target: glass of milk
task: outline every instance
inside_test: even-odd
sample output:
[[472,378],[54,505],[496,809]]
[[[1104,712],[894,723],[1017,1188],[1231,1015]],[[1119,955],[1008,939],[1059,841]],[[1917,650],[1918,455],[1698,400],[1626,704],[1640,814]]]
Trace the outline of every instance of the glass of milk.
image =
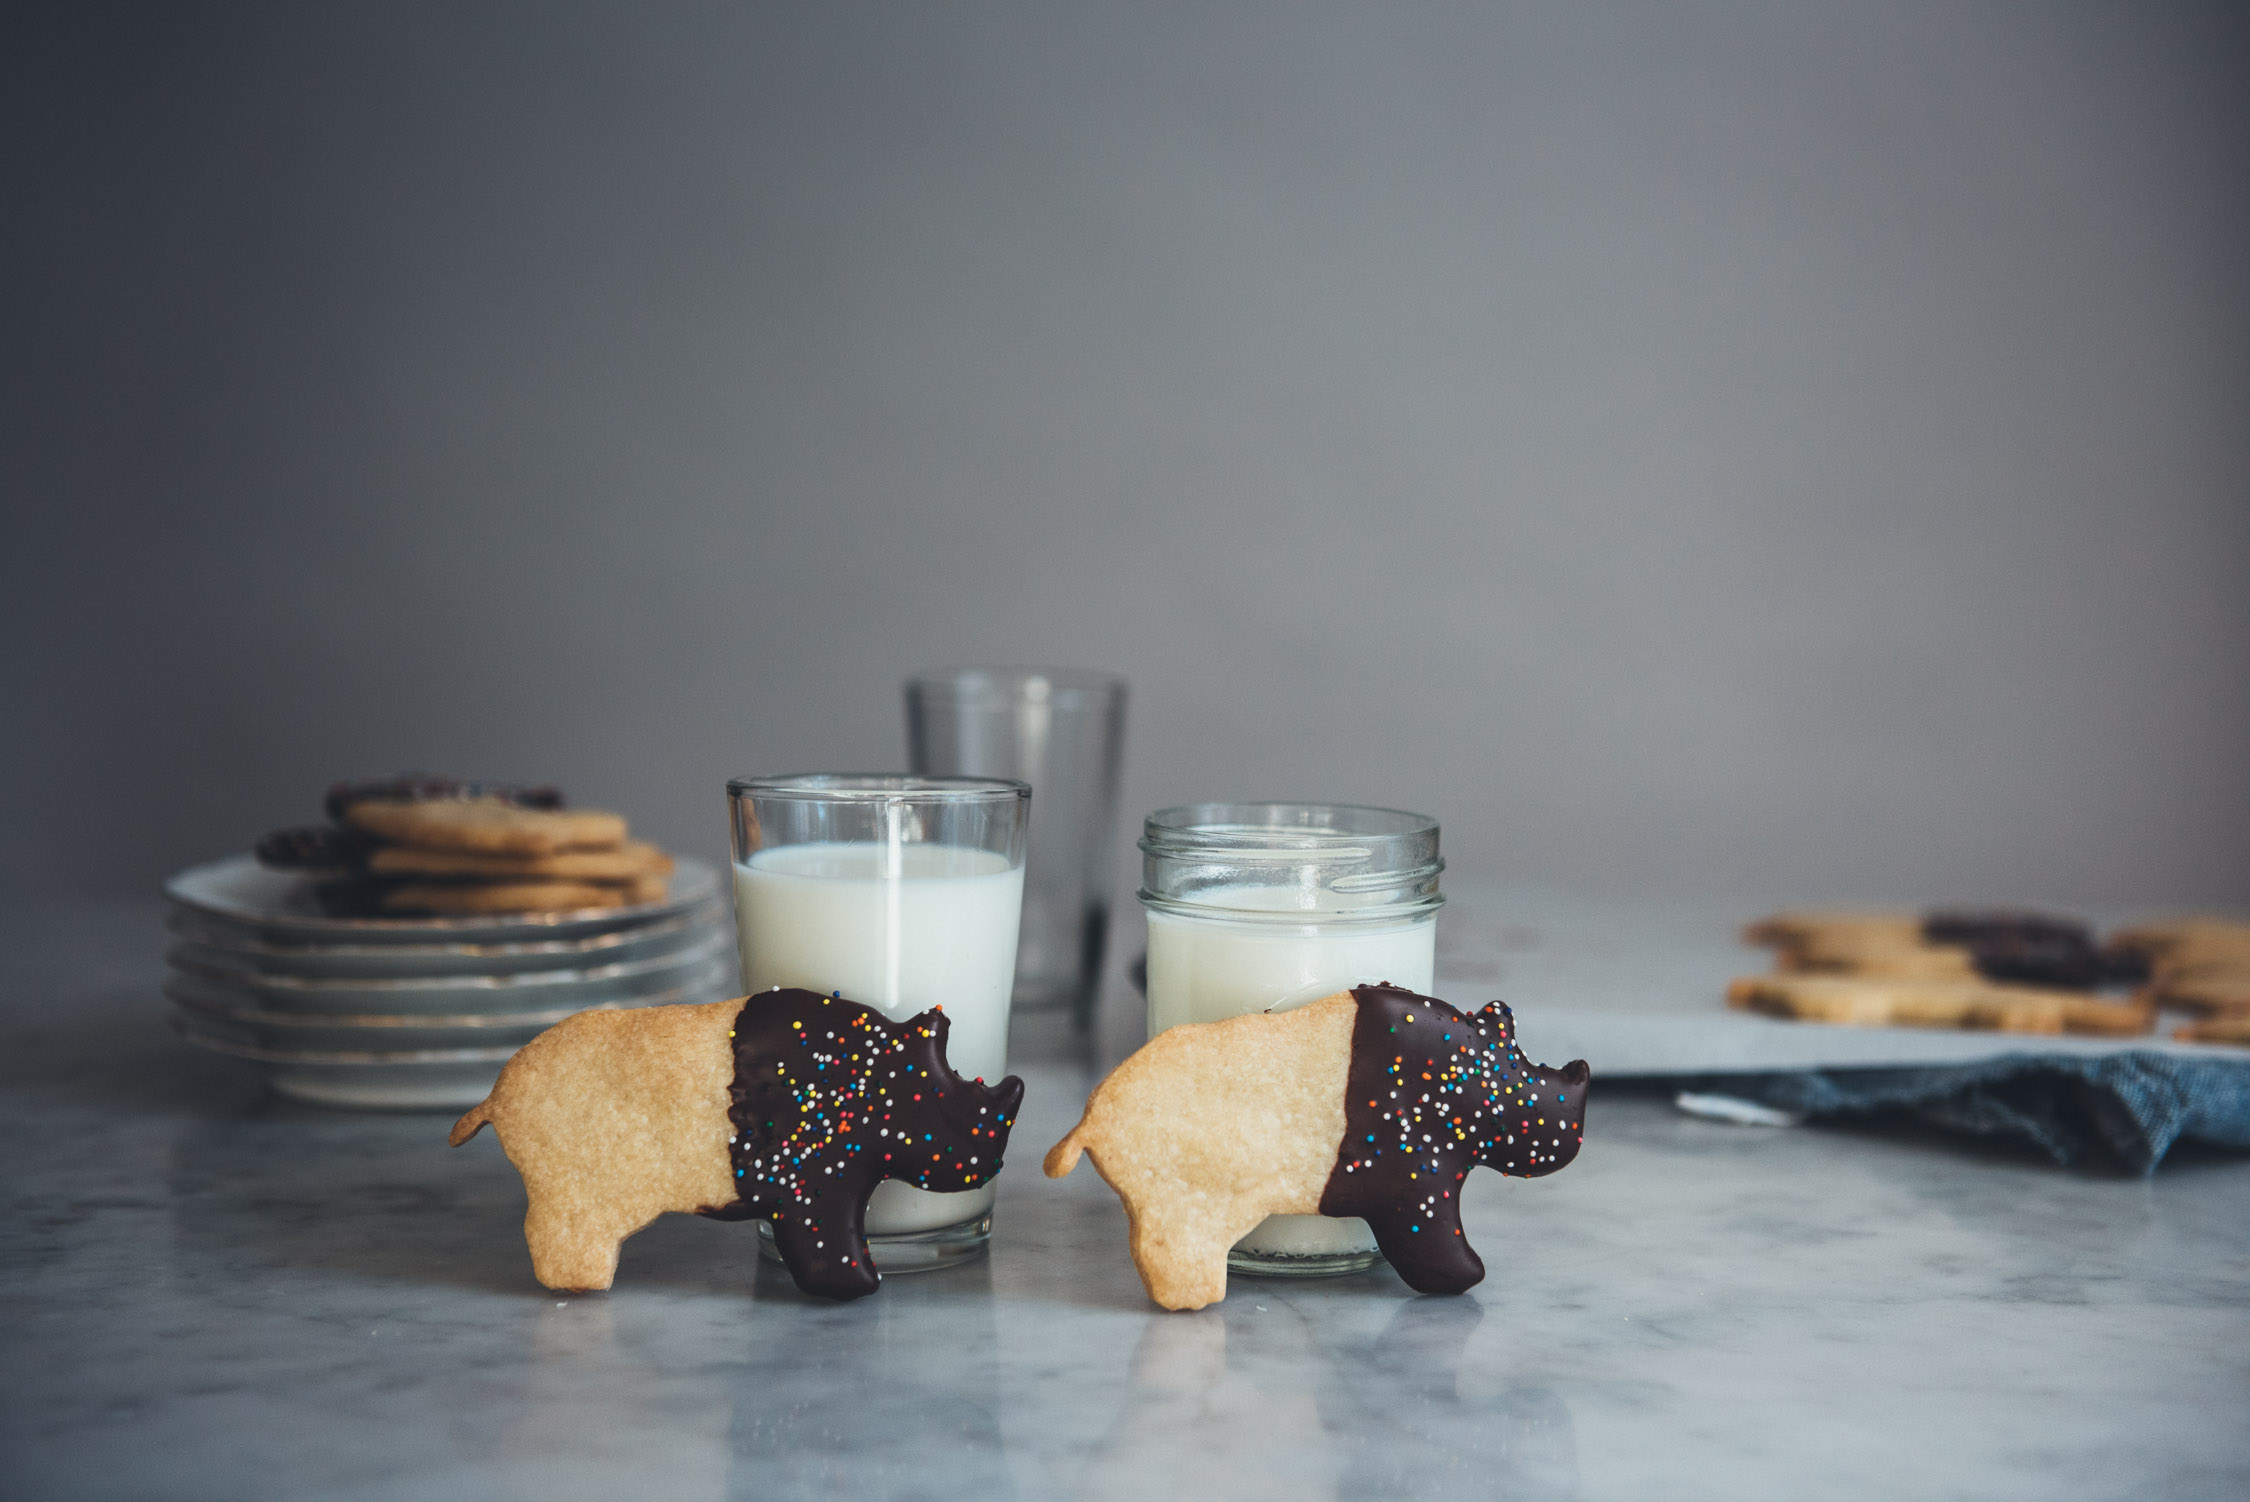
[[[1289,1009],[1359,984],[1386,982],[1428,994],[1434,985],[1434,945],[1442,865],[1437,821],[1421,814],[1361,806],[1288,803],[1210,803],[1158,811],[1145,822],[1142,901],[1148,924],[1147,998],[1149,1035],[1182,1023],[1213,1021],[1249,1012]],[[1357,1217],[1271,1216],[1232,1249],[1229,1267],[1253,1274],[1319,1276],[1359,1271],[1380,1258],[1371,1230]]]
[[[1010,779],[859,774],[797,774],[733,779],[728,786],[742,983],[749,994],[787,986],[840,995],[900,1020],[941,1005],[950,1022],[946,1056],[957,1074],[996,1083],[1005,1076],[1009,1008],[1022,906],[1029,785]],[[876,1187],[865,1218],[874,1259],[885,1274],[945,1265],[978,1253],[989,1238],[994,1187],[944,1194],[888,1179]]]

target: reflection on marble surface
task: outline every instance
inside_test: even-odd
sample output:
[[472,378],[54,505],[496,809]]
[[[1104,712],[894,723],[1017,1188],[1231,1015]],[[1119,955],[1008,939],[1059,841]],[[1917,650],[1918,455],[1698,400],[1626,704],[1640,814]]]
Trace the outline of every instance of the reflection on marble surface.
[[1485,1312],[1475,1299],[1360,1299],[1323,1310],[1290,1306],[1271,1284],[1248,1285],[1222,1305],[1192,1314],[1149,1319],[1136,1345],[1118,1418],[1091,1454],[1081,1495],[1100,1498],[1204,1495],[1210,1476],[1254,1432],[1264,1460],[1228,1496],[1285,1498],[1566,1497],[1577,1495],[1575,1444],[1568,1405],[1545,1387],[1462,1382],[1462,1357]]
[[[1037,1153],[1072,1122],[1094,1071],[1064,1034],[1019,1039],[1030,1089],[988,1262],[902,1279],[854,1305],[814,1304],[756,1259],[748,1227],[670,1216],[627,1243],[614,1293],[562,1298],[530,1281],[519,1181],[489,1141],[446,1150],[443,1117],[335,1115],[267,1100],[249,1071],[181,1047],[162,1030],[155,911],[71,908],[0,922],[0,1185],[0,1496],[694,1498],[1480,1497],[2250,1496],[2250,1160],[2189,1154],[2145,1182],[2054,1169],[1932,1137],[1731,1128],[1596,1085],[1584,1153],[1570,1174],[1526,1183],[1474,1176],[1464,1214],[1492,1275],[1463,1299],[1416,1299],[1385,1268],[1329,1283],[1237,1280],[1225,1303],[1192,1315],[1153,1311],[1133,1276],[1116,1199],[1092,1175],[1039,1179]],[[1122,1048],[1130,1029],[1105,1015],[1104,1049]]]

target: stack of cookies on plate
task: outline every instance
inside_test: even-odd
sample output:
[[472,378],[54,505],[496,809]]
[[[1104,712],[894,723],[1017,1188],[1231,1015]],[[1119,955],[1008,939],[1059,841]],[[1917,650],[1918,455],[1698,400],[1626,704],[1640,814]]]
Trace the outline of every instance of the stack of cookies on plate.
[[2144,995],[2159,1008],[2193,1014],[2196,1019],[2174,1030],[2177,1041],[2250,1044],[2250,921],[2215,918],[2193,918],[2132,926],[2113,936],[2112,948],[2139,958],[2150,972]]
[[1848,1025],[1982,1029],[2028,1033],[2133,1036],[2150,1030],[2157,1003],[2146,989],[2128,997],[2102,994],[2140,985],[2150,974],[2143,954],[2125,947],[2100,945],[2088,924],[2034,912],[1941,912],[1905,913],[1781,912],[1744,930],[1744,942],[1776,951],[1773,973],[1733,981],[1727,997],[1733,1007],[1788,1019]]
[[584,1010],[709,1002],[734,993],[736,976],[721,874],[708,864],[632,842],[620,816],[568,808],[555,790],[420,776],[339,785],[328,794],[328,823],[267,835],[255,856],[235,854],[180,872],[167,882],[172,936],[165,993],[174,1006],[173,1025],[192,1045],[255,1064],[276,1092],[299,1101],[352,1108],[461,1108],[482,1099],[514,1050],[561,1019]]
[[337,915],[546,913],[625,907],[663,901],[674,866],[672,858],[652,844],[630,839],[627,821],[615,812],[569,808],[554,788],[475,783],[440,777],[410,776],[375,782],[337,784],[326,797],[327,825],[277,831],[258,843],[261,864],[319,876],[315,895],[325,909]]

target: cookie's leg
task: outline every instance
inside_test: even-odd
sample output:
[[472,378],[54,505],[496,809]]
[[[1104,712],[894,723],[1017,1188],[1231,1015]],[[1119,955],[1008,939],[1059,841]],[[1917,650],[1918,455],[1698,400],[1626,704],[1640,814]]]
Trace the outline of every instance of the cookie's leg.
[[861,1297],[875,1292],[880,1283],[856,1215],[831,1209],[824,1215],[817,1208],[809,1214],[791,1214],[774,1222],[774,1242],[799,1289],[816,1296],[842,1300]]
[[1132,1257],[1153,1302],[1172,1310],[1198,1309],[1224,1299],[1226,1291],[1228,1249],[1241,1233],[1212,1222],[1213,1218],[1175,1207],[1179,1203],[1163,1196],[1130,1207]]
[[613,1284],[621,1239],[637,1226],[621,1226],[600,1215],[566,1210],[561,1199],[532,1190],[525,1222],[526,1239],[532,1255],[535,1278],[549,1288],[572,1291],[606,1290]]
[[1457,1202],[1448,1200],[1426,1209],[1363,1211],[1387,1260],[1411,1288],[1426,1294],[1458,1294],[1474,1286],[1484,1278],[1485,1267],[1462,1233]]

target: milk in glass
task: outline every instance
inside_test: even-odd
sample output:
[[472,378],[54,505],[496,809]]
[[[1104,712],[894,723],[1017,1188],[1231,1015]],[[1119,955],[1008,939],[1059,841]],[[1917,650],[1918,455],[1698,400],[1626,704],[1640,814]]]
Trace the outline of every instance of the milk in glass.
[[[760,849],[734,868],[742,973],[748,992],[795,986],[872,1006],[897,1021],[941,1005],[950,1022],[946,1056],[958,1074],[996,1084],[1006,1073],[1006,1035],[1023,893],[1023,870],[998,853],[970,847],[909,843],[801,843]],[[870,1235],[894,1235],[943,1228],[982,1216],[993,1205],[994,1185],[960,1193],[937,1193],[889,1179],[875,1187],[865,1225]]]

